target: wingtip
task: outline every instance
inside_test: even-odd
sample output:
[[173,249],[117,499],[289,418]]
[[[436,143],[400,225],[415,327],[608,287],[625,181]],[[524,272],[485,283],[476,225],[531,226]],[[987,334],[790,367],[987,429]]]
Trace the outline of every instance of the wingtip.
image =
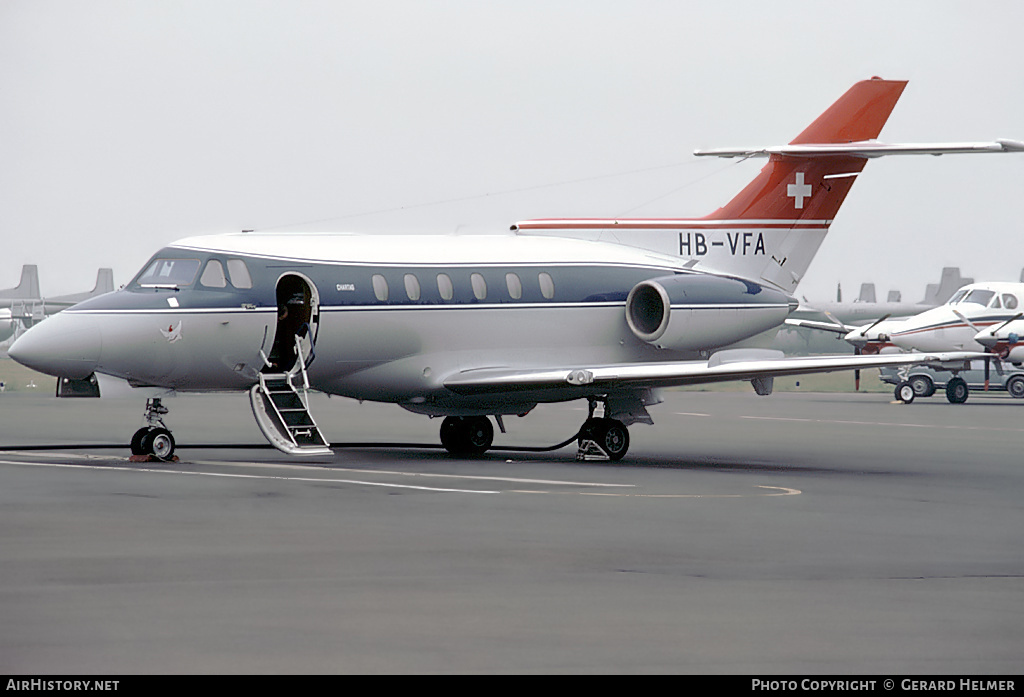
[[1001,146],[1004,152],[1024,152],[1024,141],[1008,139],[997,139],[997,143]]

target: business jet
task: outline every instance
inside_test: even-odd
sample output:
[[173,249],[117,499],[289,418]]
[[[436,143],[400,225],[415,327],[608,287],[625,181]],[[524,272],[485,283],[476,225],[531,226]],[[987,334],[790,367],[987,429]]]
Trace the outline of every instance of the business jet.
[[[836,322],[831,325],[831,331],[845,334],[846,341],[853,345],[859,354],[868,355],[898,350],[908,352],[962,351],[986,352],[990,354],[985,360],[985,383],[987,388],[992,358],[1004,359],[1014,363],[1024,362],[1024,351],[1015,350],[1011,359],[1010,337],[1023,328],[1018,322],[1024,309],[1024,282],[984,282],[968,284],[956,291],[945,304],[909,317],[891,318],[885,316],[866,326],[855,327]],[[896,398],[907,403],[930,392],[928,385],[910,380],[900,380],[895,389]],[[953,370],[954,376],[946,383],[946,397],[953,404],[967,401],[969,391],[967,383],[959,374],[960,370]],[[811,323],[787,320],[790,324],[821,329],[830,329],[829,323]],[[1024,390],[1024,380],[1014,382],[1015,389]],[[997,371],[1002,369],[997,361]]]
[[507,234],[478,236],[242,233],[186,238],[161,249],[122,290],[85,301],[31,328],[10,347],[11,358],[58,379],[58,388],[104,396],[122,391],[146,396],[146,424],[130,440],[133,454],[169,459],[175,448],[160,397],[170,392],[247,391],[255,419],[266,438],[281,451],[294,455],[331,453],[309,412],[306,390],[396,404],[415,413],[441,418],[440,441],[450,453],[481,454],[493,445],[493,420],[504,433],[506,416],[525,416],[539,403],[587,400],[590,413],[577,435],[577,459],[620,460],[629,449],[629,425],[653,422],[646,408],[659,402],[658,387],[748,379],[758,394],[770,394],[774,377],[912,363],[961,364],[971,353],[957,352],[913,356],[826,356],[786,358],[781,352],[733,345],[781,323],[798,304],[793,294],[866,160],[885,155],[1022,152],[1024,143],[885,144],[875,140],[907,83],[874,78],[857,83],[787,146],[697,151],[695,155],[769,159],[758,175],[725,206],[699,219],[549,219],[520,221]]

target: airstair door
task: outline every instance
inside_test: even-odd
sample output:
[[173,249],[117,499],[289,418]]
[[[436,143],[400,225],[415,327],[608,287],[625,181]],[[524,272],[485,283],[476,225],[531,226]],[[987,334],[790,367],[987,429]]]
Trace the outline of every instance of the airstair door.
[[309,383],[306,369],[315,357],[314,348],[319,318],[318,294],[315,285],[304,277],[296,274],[286,274],[279,279],[277,287],[278,314],[273,344],[269,356],[264,356],[265,366],[259,376],[259,382],[250,389],[250,402],[257,424],[270,443],[283,452],[293,455],[319,455],[331,453],[326,440],[319,430],[308,408],[308,395]]

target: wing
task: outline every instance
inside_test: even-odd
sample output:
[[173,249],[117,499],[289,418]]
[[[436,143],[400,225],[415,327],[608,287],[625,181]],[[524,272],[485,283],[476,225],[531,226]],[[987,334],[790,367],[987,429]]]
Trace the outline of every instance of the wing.
[[577,391],[581,388],[598,392],[621,389],[638,389],[766,378],[891,366],[924,365],[962,371],[971,359],[985,358],[988,354],[973,352],[916,353],[872,355],[840,355],[787,357],[780,351],[756,349],[734,349],[717,352],[708,361],[690,361],[622,364],[595,366],[570,366],[524,369],[485,368],[465,371],[452,375],[444,381],[445,387],[459,394],[479,394],[516,391],[563,389]]

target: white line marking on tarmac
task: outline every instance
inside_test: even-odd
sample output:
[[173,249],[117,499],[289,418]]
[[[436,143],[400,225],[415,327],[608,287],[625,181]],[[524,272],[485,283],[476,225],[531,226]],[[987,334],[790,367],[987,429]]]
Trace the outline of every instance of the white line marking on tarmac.
[[778,490],[773,493],[743,494],[659,494],[586,492],[560,492],[533,490],[517,490],[512,493],[551,494],[571,494],[583,496],[606,497],[650,498],[661,499],[704,498],[741,498],[791,496],[803,494],[801,490],[791,488],[759,485],[755,488]]
[[[270,469],[295,470],[329,472],[343,472],[446,479],[461,479],[477,481],[492,481],[525,484],[540,484],[560,486],[603,487],[620,488],[634,488],[635,484],[621,484],[507,477],[440,473],[409,472],[386,470],[374,470],[355,468],[345,468],[329,466],[323,467],[308,465],[247,461],[231,461],[187,460],[184,464],[209,466],[254,467]],[[115,459],[128,463],[128,458],[115,458],[90,454],[66,453],[61,457],[70,458],[108,460]],[[44,455],[26,451],[20,454],[39,457],[44,457]],[[152,469],[151,471],[173,471]],[[182,472],[188,474],[193,472]]]
[[742,419],[777,421],[854,425],[915,428],[930,428],[946,430],[975,430],[1009,432],[1024,432],[1024,428],[1014,428],[936,424],[920,424],[893,422],[874,422],[846,420],[813,419],[807,418],[761,416],[746,416],[742,415],[738,417]]
[[228,478],[295,481],[318,483],[349,484],[376,487],[410,489],[437,492],[454,493],[489,494],[497,494],[502,492],[494,490],[472,490],[421,486],[368,481],[326,478],[298,477],[292,477],[265,475],[255,475],[232,473],[193,472],[182,470],[108,466],[53,463],[47,462],[37,463],[0,460],[0,464],[5,464],[35,467],[48,467],[127,472],[125,471]]
[[351,472],[365,474],[378,474],[411,477],[462,479],[476,481],[491,481],[528,484],[540,484],[562,486],[604,487],[636,487],[632,484],[621,484],[521,478],[475,475],[417,472],[408,472],[385,470],[372,470],[353,468],[341,468],[337,467],[321,468],[305,465],[296,465],[250,462],[245,462],[189,461],[190,464],[198,464],[210,466],[240,465],[258,467],[300,469],[307,469],[336,472]]
[[[625,492],[554,491],[548,490],[514,489],[503,492],[499,490],[476,490],[409,485],[361,480],[320,477],[282,476],[233,473],[200,472],[174,469],[143,468],[134,466],[120,467],[99,465],[46,462],[29,462],[0,460],[0,464],[31,467],[45,467],[101,471],[157,473],[241,479],[270,480],[313,483],[345,484],[426,491],[440,493],[494,494],[507,493],[530,494],[549,494],[664,499],[699,498],[742,498],[770,496],[788,496],[802,494],[800,490],[783,487],[756,485],[760,489],[775,490],[771,493],[747,494],[649,494]],[[374,474],[473,479],[566,486],[589,487],[636,488],[635,484],[620,484],[474,476],[386,471],[372,471]],[[280,465],[257,463],[230,463],[236,465],[290,469],[320,469],[302,465]],[[347,469],[342,471],[371,473],[371,471]],[[205,462],[195,464],[225,464]],[[77,455],[84,458],[94,457],[87,455]]]

